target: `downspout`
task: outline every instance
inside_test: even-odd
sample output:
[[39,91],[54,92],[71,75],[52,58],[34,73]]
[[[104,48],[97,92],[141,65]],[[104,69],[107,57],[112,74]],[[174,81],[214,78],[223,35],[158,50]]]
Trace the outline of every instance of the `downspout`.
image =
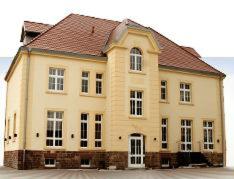
[[224,100],[223,85],[223,79],[225,78],[221,77],[220,78],[219,84],[220,90],[220,99],[221,115],[221,119],[222,135],[222,143],[223,159],[223,165],[225,168],[226,164],[226,137],[225,122],[224,104]]
[[30,55],[31,49],[29,48],[27,48],[28,56],[27,55],[26,70],[26,82],[25,87],[26,85],[25,98],[25,111],[24,128],[24,136],[23,140],[24,138],[23,145],[23,169],[25,169],[26,153],[26,143],[27,131],[27,127],[28,111],[28,98],[29,80],[30,64]]
[[[6,136],[6,130],[7,116],[7,104],[8,98],[7,100],[8,96],[8,82],[7,80],[6,94],[5,110],[5,117],[4,132],[4,154],[5,152],[6,147],[5,142],[6,144],[5,138],[8,138],[8,136]],[[5,158],[4,156],[4,160],[5,162]],[[4,162],[3,163],[4,165]]]

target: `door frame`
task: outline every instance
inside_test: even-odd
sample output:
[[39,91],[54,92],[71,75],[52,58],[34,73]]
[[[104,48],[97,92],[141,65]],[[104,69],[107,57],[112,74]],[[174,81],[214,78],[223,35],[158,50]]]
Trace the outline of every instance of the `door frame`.
[[[129,146],[128,155],[128,167],[131,168],[143,168],[145,167],[144,160],[145,155],[144,152],[144,136],[141,134],[137,134],[140,136],[133,136],[131,135],[133,134],[129,135],[129,139],[128,142]],[[131,164],[131,156],[132,158],[131,149],[131,141],[132,139],[136,141],[137,139],[139,140],[140,138],[141,144],[141,155],[140,153],[141,160],[141,164]]]

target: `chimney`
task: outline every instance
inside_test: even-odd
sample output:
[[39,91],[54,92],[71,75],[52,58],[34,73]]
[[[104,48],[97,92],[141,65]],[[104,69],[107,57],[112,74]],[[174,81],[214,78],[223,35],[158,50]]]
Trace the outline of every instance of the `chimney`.
[[94,32],[95,27],[93,25],[92,30],[92,35]]

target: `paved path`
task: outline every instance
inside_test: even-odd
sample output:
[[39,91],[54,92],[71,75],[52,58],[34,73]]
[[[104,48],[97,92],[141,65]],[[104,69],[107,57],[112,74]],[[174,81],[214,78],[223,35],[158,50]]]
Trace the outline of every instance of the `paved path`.
[[186,169],[164,170],[117,170],[113,171],[105,170],[90,170],[62,169],[40,170],[25,170],[27,171],[13,169],[4,167],[0,167],[0,179],[6,179],[10,178],[17,179],[48,179],[94,179],[133,179],[131,178],[138,179],[234,179],[234,169],[226,168],[217,168],[195,169]]

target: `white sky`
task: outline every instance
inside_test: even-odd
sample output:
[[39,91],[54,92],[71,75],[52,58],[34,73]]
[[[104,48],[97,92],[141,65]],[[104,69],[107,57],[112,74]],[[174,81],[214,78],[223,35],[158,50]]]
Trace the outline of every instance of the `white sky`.
[[[18,48],[21,44],[19,43],[22,24],[24,20],[28,20],[33,21],[54,24],[69,14],[74,13],[121,21],[127,17],[146,26],[150,26],[170,39],[181,45],[194,47],[203,57],[234,57],[234,48],[233,44],[234,40],[234,1],[232,0],[136,0],[132,1],[122,0],[67,0],[40,0],[36,1],[28,0],[9,0],[0,2],[0,57],[10,57],[14,56]],[[1,112],[0,117],[3,119],[4,106],[5,100],[2,75],[0,74],[0,104]],[[228,83],[229,88],[227,89],[226,98],[231,102],[229,93],[233,95],[233,81],[234,75],[228,77],[225,83]],[[234,151],[234,137],[229,138],[230,154]],[[230,117],[228,125],[231,124],[234,126],[233,117]],[[229,113],[232,113],[231,104],[229,104]],[[234,161],[230,159],[228,163],[234,165]],[[229,136],[231,136],[231,128],[229,128]],[[0,163],[2,157],[0,153]],[[3,126],[0,126],[1,131]],[[232,159],[234,158],[232,154]]]
[[40,0],[36,1],[28,0],[7,0],[0,3],[0,22],[1,26],[0,33],[0,48],[1,56],[7,57],[9,56],[13,56],[19,46],[19,42],[22,24],[24,20],[29,20],[54,24],[70,13],[76,13],[104,18],[118,20],[122,20],[125,18],[130,18],[146,26],[150,26],[181,45],[191,46],[198,50],[203,56],[219,56],[223,57],[230,56],[234,56],[234,49],[233,45],[234,39],[234,25],[233,21],[234,13],[234,0],[136,0],[132,1],[122,0],[58,0]]

